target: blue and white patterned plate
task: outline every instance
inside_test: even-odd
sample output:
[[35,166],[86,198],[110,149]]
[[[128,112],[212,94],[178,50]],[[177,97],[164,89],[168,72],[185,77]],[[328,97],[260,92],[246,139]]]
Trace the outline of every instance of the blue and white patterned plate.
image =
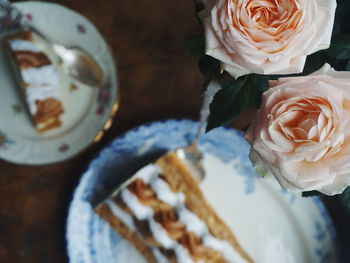
[[[240,243],[257,263],[288,263],[337,262],[335,231],[327,211],[320,199],[315,197],[303,198],[299,195],[282,192],[273,178],[264,180],[255,174],[248,157],[249,146],[243,138],[241,133],[231,129],[219,128],[205,135],[201,140],[200,147],[204,154],[203,162],[207,175],[201,186],[207,197],[220,215],[234,231]],[[118,138],[103,150],[92,162],[84,174],[76,191],[69,211],[67,231],[68,251],[71,263],[138,263],[145,262],[136,250],[109,227],[107,223],[94,214],[92,206],[100,201],[118,184],[141,167],[167,151],[189,144],[195,132],[197,123],[185,120],[179,121],[169,120],[145,125],[131,131]]]

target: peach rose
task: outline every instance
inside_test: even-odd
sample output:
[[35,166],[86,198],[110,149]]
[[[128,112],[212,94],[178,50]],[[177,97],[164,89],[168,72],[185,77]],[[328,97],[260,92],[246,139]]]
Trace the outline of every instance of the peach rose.
[[204,0],[206,10],[202,13],[206,40],[206,54],[211,56],[221,61],[221,67],[236,78],[242,75],[253,73],[264,74],[286,74],[302,72],[307,55],[329,47],[334,20],[336,5],[336,0],[208,0]]
[[279,80],[270,82],[271,88],[263,94],[262,104],[246,134],[246,138],[252,146],[250,157],[258,173],[265,174],[273,174],[285,190],[304,191],[317,190],[325,194],[331,195],[341,193],[350,183],[350,72],[335,72],[327,63],[323,68],[309,76],[301,77],[280,78]]

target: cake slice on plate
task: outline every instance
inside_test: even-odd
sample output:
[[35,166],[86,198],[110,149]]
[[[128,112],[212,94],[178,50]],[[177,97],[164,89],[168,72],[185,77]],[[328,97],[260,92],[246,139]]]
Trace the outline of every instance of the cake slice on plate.
[[57,69],[50,59],[42,44],[40,45],[36,39],[35,34],[29,31],[25,31],[7,36],[4,40],[4,44],[7,52],[10,56],[11,63],[20,83],[22,91],[28,106],[34,124],[39,132],[43,132],[60,127],[62,124],[60,117],[64,113],[63,106],[60,96],[60,81]]
[[253,262],[239,244],[231,230],[222,220],[206,200],[204,195],[200,189],[197,180],[192,176],[190,171],[177,155],[172,152],[159,159],[153,164],[148,165],[141,169],[130,179],[122,185],[109,197],[94,209],[101,216],[121,235],[136,247],[150,263],[164,263],[168,262],[175,263],[244,263]]

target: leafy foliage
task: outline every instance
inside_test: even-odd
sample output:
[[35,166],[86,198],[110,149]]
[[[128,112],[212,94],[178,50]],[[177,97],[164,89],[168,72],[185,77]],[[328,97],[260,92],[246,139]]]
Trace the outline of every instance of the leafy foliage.
[[348,60],[345,68],[346,71],[350,71],[350,60]]
[[[219,126],[224,125],[235,119],[245,110],[249,108],[256,108],[260,106],[262,93],[269,88],[268,81],[287,76],[273,75],[265,75],[267,76],[252,74],[243,76],[235,80],[225,72],[220,72],[220,62],[217,60],[205,54],[205,41],[204,36],[189,37],[185,42],[185,47],[191,54],[199,58],[199,68],[201,72],[205,77],[206,83],[213,78],[217,79],[223,88],[218,91],[213,101],[210,106],[211,113],[208,122],[207,131]],[[322,67],[326,62],[338,71],[350,71],[350,25],[349,21],[350,7],[350,0],[337,0],[338,6],[336,12],[332,38],[330,47],[326,50],[322,50],[308,56],[302,73],[298,74],[286,75],[289,76],[304,76],[314,72]],[[197,14],[205,8],[201,0],[194,0],[196,10]]]
[[320,192],[316,191],[306,191],[308,192],[303,192],[302,195],[302,197],[307,197],[320,196],[321,194]]
[[325,59],[325,56],[324,51],[319,51],[307,57],[304,69],[302,75],[308,75],[314,72],[319,69],[324,65],[326,57]]
[[330,48],[326,51],[326,54],[331,58],[343,60],[350,59],[350,35],[346,35],[342,34],[340,35],[335,35],[332,39]]
[[333,35],[342,34],[350,34],[349,12],[350,10],[350,1],[346,0],[338,0],[337,2],[337,6],[333,31]]
[[260,75],[250,74],[228,82],[221,81],[221,85],[224,87],[216,93],[213,101],[210,106],[210,111],[211,113],[208,121],[207,130],[208,131],[221,125],[226,124],[236,117],[247,108],[257,108],[260,106],[261,98],[262,93],[268,89],[267,77]]

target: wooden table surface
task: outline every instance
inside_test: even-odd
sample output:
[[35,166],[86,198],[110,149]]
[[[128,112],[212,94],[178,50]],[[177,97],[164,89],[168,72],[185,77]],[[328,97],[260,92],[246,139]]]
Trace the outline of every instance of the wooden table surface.
[[[169,118],[197,118],[201,100],[201,84],[203,80],[197,68],[197,60],[186,52],[183,45],[185,37],[197,35],[202,31],[196,18],[192,1],[186,0],[181,1],[161,0],[144,1],[136,0],[57,0],[52,1],[63,5],[81,13],[94,23],[105,38],[112,49],[116,61],[119,78],[121,99],[120,109],[114,119],[114,123],[101,142],[89,148],[83,153],[68,161],[46,166],[35,167],[15,165],[0,160],[0,262],[9,263],[26,262],[30,263],[47,262],[67,262],[65,235],[65,226],[68,206],[82,171],[98,151],[115,137],[136,126],[151,121]],[[326,200],[335,216],[336,224],[344,222],[346,215],[337,202]],[[245,125],[246,118],[242,118],[234,124],[239,128]]]

